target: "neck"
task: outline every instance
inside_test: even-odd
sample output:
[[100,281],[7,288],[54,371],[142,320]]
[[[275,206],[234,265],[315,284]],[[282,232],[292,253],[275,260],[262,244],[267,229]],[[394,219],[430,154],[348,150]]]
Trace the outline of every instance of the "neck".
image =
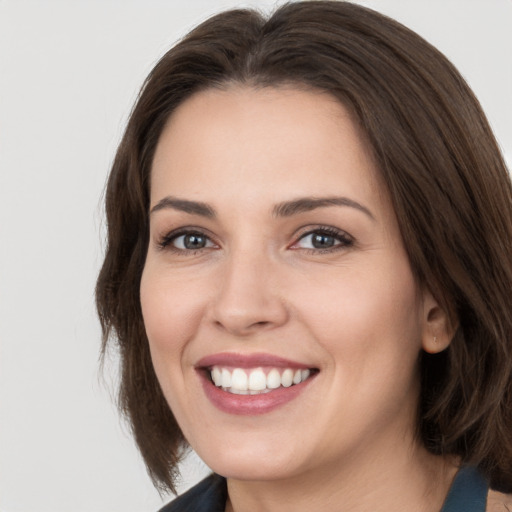
[[304,512],[314,510],[336,510],[342,512],[388,512],[394,510],[414,510],[420,512],[439,512],[457,470],[455,464],[441,457],[432,455],[416,442],[412,443],[404,450],[403,438],[400,443],[379,454],[368,448],[366,457],[362,453],[349,457],[341,463],[337,463],[281,480],[265,481],[242,481],[228,478],[228,501],[225,512]]

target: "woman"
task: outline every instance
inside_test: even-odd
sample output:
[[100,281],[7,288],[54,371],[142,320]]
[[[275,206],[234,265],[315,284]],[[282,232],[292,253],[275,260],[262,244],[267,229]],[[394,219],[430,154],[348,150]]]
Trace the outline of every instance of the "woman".
[[179,460],[189,444],[216,473],[163,510],[352,510],[485,511],[506,509],[512,489],[512,340],[511,295],[512,187],[496,142],[475,97],[455,69],[437,50],[403,26],[373,11],[345,2],[303,2],[282,6],[268,19],[246,9],[222,13],[203,23],[164,56],[147,79],[119,147],[107,187],[108,248],[96,291],[105,344],[114,333],[120,346],[122,362],[121,402],[155,485],[172,490]]

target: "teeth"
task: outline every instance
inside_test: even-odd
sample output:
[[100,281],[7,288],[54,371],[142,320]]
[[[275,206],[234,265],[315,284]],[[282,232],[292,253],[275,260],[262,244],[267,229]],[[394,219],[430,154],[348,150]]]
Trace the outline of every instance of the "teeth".
[[216,386],[222,386],[222,372],[218,367],[214,367],[211,374],[212,378],[213,381]]
[[286,369],[283,373],[281,377],[281,383],[283,387],[289,387],[292,385],[293,381],[293,370],[289,369]]
[[266,393],[282,386],[286,388],[295,385],[299,384],[309,378],[311,373],[309,369],[303,370],[298,369],[294,370],[290,368],[282,369],[273,368],[266,374],[262,368],[248,369],[236,368],[232,370],[216,366],[211,369],[211,378],[216,387],[220,387],[226,391],[234,394],[247,395]]
[[270,389],[276,389],[280,387],[281,385],[281,376],[278,370],[276,369],[272,369],[267,376],[267,382],[266,386]]
[[246,373],[242,369],[236,368],[232,373],[231,388],[241,391],[248,391],[248,378]]
[[252,391],[260,391],[266,389],[266,377],[262,369],[256,369],[250,373],[248,387]]
[[222,369],[221,374],[221,386],[224,388],[230,388],[231,386],[231,374],[228,370],[224,369]]
[[233,387],[232,386],[231,391],[234,394],[245,395],[249,394],[249,391],[247,390],[241,390]]

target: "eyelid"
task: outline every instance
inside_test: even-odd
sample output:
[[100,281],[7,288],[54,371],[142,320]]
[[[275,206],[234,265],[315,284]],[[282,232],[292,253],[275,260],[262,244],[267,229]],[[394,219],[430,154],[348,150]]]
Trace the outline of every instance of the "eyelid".
[[[341,229],[326,225],[313,225],[302,227],[294,237],[294,241],[287,248],[293,250],[299,250],[314,253],[320,253],[333,252],[337,250],[346,249],[354,245],[355,240],[350,234]],[[182,254],[194,254],[202,251],[220,248],[220,244],[216,241],[215,237],[207,229],[194,226],[182,226],[158,236],[155,243],[159,250],[167,250]],[[339,242],[330,247],[324,248],[306,248],[298,246],[299,242],[308,236],[318,233],[333,237]],[[189,235],[196,234],[206,237],[211,245],[195,249],[183,249],[174,246],[172,242],[181,236]]]
[[[355,241],[354,237],[345,231],[332,226],[320,225],[315,226],[308,226],[301,229],[298,234],[294,237],[294,241],[289,248],[293,250],[299,250],[308,251],[312,253],[325,253],[347,248],[353,246]],[[306,237],[319,233],[334,237],[339,242],[331,247],[322,249],[320,248],[308,248],[298,247],[297,244]]]
[[181,236],[196,234],[206,237],[216,248],[219,246],[214,237],[206,229],[195,226],[183,226],[157,236],[156,243],[158,249],[163,250],[168,250],[180,253],[194,253],[198,251],[211,249],[215,247],[210,246],[196,249],[181,249],[174,246],[172,242]]

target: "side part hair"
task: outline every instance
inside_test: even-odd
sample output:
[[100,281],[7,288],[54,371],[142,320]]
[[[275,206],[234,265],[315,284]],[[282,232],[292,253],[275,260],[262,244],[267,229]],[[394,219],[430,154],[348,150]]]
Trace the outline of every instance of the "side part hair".
[[404,26],[374,11],[343,1],[306,1],[282,5],[268,19],[252,10],[232,10],[215,16],[200,25],[162,57],[145,82],[116,155],[106,190],[107,250],[96,288],[97,306],[103,330],[103,351],[111,341],[119,347],[121,362],[120,407],[128,419],[153,481],[162,489],[174,489],[177,465],[186,442],[162,394],[153,369],[141,313],[139,287],[148,244],[149,188],[153,155],[163,127],[178,105],[197,92],[208,88],[227,88],[234,84],[256,87],[296,86],[328,92],[351,110],[389,190],[410,262],[419,284],[428,287],[458,329],[448,349],[437,355],[421,354],[422,385],[417,429],[426,447],[434,453],[459,456],[463,463],[479,464],[495,489],[512,492],[512,185],[494,137],[476,98],[455,68],[440,52]]

